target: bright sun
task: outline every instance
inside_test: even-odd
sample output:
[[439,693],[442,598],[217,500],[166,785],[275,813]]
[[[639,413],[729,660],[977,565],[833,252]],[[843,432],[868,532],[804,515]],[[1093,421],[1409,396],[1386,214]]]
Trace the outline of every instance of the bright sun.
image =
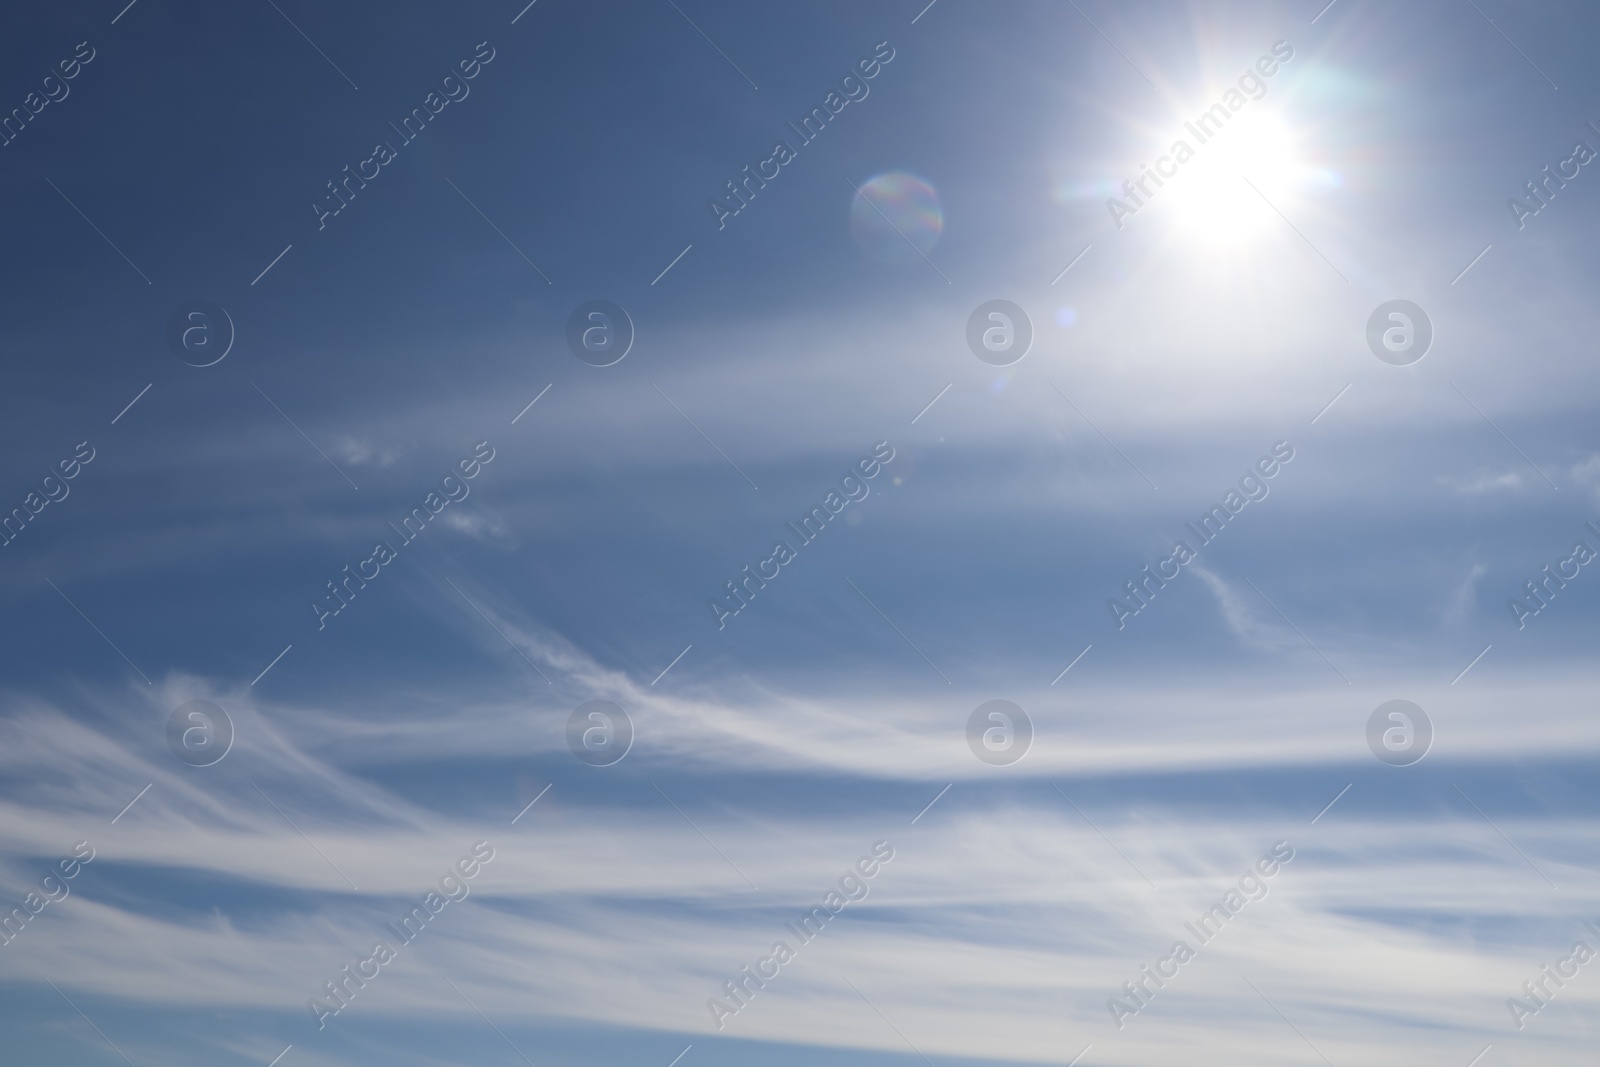
[[1285,225],[1276,211],[1291,211],[1296,190],[1307,177],[1308,169],[1300,160],[1292,131],[1274,114],[1264,111],[1237,115],[1227,127],[1206,143],[1168,184],[1158,206],[1182,235],[1200,244],[1237,246],[1256,240],[1266,228]]

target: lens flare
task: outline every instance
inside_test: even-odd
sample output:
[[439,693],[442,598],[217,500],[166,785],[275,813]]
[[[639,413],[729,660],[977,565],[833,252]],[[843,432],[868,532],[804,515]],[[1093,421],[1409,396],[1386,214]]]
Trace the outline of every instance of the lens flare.
[[860,193],[852,198],[850,221],[852,237],[869,256],[883,263],[903,263],[917,260],[932,249],[942,233],[943,218],[937,192],[932,185],[908,173],[895,171],[875,176],[860,186]]

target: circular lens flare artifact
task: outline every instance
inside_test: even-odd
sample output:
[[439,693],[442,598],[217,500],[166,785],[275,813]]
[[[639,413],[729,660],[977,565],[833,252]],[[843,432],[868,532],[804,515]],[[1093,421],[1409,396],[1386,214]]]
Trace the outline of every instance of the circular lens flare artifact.
[[937,191],[931,184],[908,173],[895,171],[878,175],[861,184],[852,199],[850,211],[850,227],[853,240],[873,259],[890,264],[916,262],[930,252],[942,234],[944,222]]

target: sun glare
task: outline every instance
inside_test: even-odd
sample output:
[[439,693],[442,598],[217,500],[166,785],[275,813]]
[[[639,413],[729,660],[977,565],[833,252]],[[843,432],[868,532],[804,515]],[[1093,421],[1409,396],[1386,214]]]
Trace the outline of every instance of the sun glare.
[[1267,111],[1239,115],[1195,154],[1166,186],[1156,214],[1165,215],[1185,239],[1205,244],[1237,247],[1257,240],[1267,228],[1284,226],[1277,211],[1290,211],[1309,170],[1299,157],[1292,132],[1278,116]]

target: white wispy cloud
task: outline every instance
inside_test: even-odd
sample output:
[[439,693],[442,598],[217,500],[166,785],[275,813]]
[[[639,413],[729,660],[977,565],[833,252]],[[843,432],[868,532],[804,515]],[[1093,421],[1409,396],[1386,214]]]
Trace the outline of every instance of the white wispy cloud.
[[448,510],[442,516],[446,525],[478,541],[507,549],[514,549],[520,543],[504,516],[494,509],[479,506]]
[[380,446],[368,439],[344,435],[336,439],[329,450],[335,458],[354,466],[375,466],[381,468],[391,466],[405,454],[406,449],[395,445]]
[[1446,604],[1443,613],[1443,620],[1448,624],[1459,625],[1472,616],[1477,606],[1477,582],[1489,571],[1485,565],[1475,562],[1456,587]]
[[[318,828],[311,839],[358,875],[362,893],[344,887],[288,828],[238,804],[227,821],[252,826],[247,834],[182,827],[181,807],[148,809],[140,820],[97,832],[99,853],[71,896],[49,909],[0,956],[13,979],[41,980],[163,1008],[232,1007],[281,1012],[292,1021],[286,1037],[314,1047],[317,1029],[303,1001],[377,939],[393,940],[381,923],[407,909],[470,840],[486,836],[497,848],[466,901],[451,905],[331,1023],[417,1016],[476,1020],[443,979],[449,977],[492,1018],[566,1020],[680,1031],[688,1041],[716,1036],[706,1002],[739,967],[766,953],[871,840],[891,840],[897,854],[868,885],[872,887],[720,1031],[740,1038],[904,1052],[902,1033],[922,1052],[1058,1064],[1092,1041],[1098,1062],[1141,1064],[1190,1044],[1199,1063],[1227,1063],[1264,1046],[1310,1061],[1243,980],[1251,980],[1334,1062],[1416,1056],[1436,1047],[1440,1029],[1481,1043],[1513,1038],[1503,1003],[1537,967],[1526,945],[1548,943],[1551,957],[1580,935],[1581,902],[1554,894],[1474,812],[1347,817],[1339,808],[1312,827],[1303,813],[1262,813],[1226,822],[1164,810],[1158,818],[1097,815],[1096,830],[1056,800],[971,804],[955,793],[915,828],[904,811],[863,813],[822,822],[804,812],[789,816],[701,815],[702,829],[763,887],[752,892],[673,811],[586,810],[580,823],[528,821],[514,830],[440,818],[425,828],[364,835]],[[177,880],[225,873],[250,890],[319,890],[246,920],[192,907],[180,914],[104,893],[93,880],[110,865],[161,866]],[[1554,854],[1600,846],[1600,827],[1591,820],[1502,820],[1498,825],[1562,885],[1587,887],[1593,876]],[[1186,928],[1275,840],[1288,840],[1298,852],[1268,883],[1270,890],[1202,946]],[[1199,953],[1123,1031],[1114,1026],[1105,1000],[1180,938]],[[1571,1025],[1551,1013],[1519,1041],[1566,1064]],[[1521,930],[1520,940],[1474,934],[1487,921]],[[1592,1007],[1600,993],[1575,984],[1563,998]],[[1407,919],[1408,908],[1456,918],[1445,925]]]
[[1495,492],[1518,492],[1526,485],[1526,480],[1521,472],[1513,470],[1498,472],[1481,472],[1468,476],[1441,476],[1437,481],[1459,495],[1482,495]]
[[1574,465],[1571,469],[1570,474],[1574,481],[1589,488],[1596,498],[1600,500],[1600,454],[1595,454]]
[[1191,563],[1188,568],[1201,578],[1216,600],[1219,612],[1231,632],[1248,646],[1262,651],[1275,652],[1304,643],[1291,630],[1275,621],[1264,621],[1273,609],[1252,592],[1247,593],[1231,585],[1213,571],[1197,563]]
[[[799,696],[731,677],[712,689],[661,690],[611,668],[533,623],[491,587],[463,586],[504,635],[557,681],[548,694],[452,691],[329,702],[272,702],[248,687],[174,674],[151,689],[77,692],[74,715],[42,697],[14,694],[0,726],[0,886],[14,899],[77,839],[98,850],[67,899],[51,905],[0,956],[8,976],[172,1011],[225,1007],[273,1014],[314,1049],[317,1031],[304,1001],[385,932],[475,839],[497,849],[465,902],[452,905],[336,1018],[480,1020],[443,980],[448,977],[490,1016],[533,1025],[556,1020],[681,1032],[686,1042],[722,1036],[904,1053],[907,1038],[922,1052],[1058,1064],[1092,1042],[1096,1062],[1134,1065],[1180,1054],[1219,1065],[1274,1047],[1288,1061],[1321,1062],[1285,1030],[1279,1009],[1334,1062],[1402,1062],[1436,1053],[1440,1031],[1477,1045],[1514,1038],[1544,1062],[1578,1063],[1572,1018],[1551,1010],[1517,1035],[1503,1006],[1525,978],[1581,935],[1579,907],[1545,885],[1541,871],[1580,901],[1593,878],[1574,858],[1600,843],[1600,823],[1561,813],[1484,818],[1447,794],[1444,804],[1354,816],[1363,785],[1312,826],[1312,810],[1190,813],[1161,800],[1078,814],[1050,790],[998,800],[984,785],[1054,778],[1072,795],[1077,777],[1365,761],[1364,717],[1398,685],[1448,723],[1432,761],[1600,750],[1582,679],[1517,677],[1463,691],[1391,679],[1349,690],[1272,684],[1078,685],[1066,701],[1042,685],[1017,696],[1036,715],[1037,749],[1013,769],[984,768],[966,752],[962,732],[974,695],[941,704],[840,693]],[[565,759],[565,713],[587,697],[612,698],[634,715],[639,737],[627,768],[701,775],[828,774],[882,783],[907,799],[823,817],[802,807],[690,803],[694,826],[665,802],[622,806],[577,801],[556,788],[512,827],[520,797],[494,812],[443,811],[376,783],[370,771],[467,757]],[[719,1033],[704,1002],[825,894],[844,866],[880,838],[897,850],[870,890]],[[1300,850],[1262,900],[1236,917],[1125,1030],[1114,1028],[1105,1001],[1174,942],[1265,847],[1284,838]],[[178,765],[160,741],[169,709],[196,697],[223,704],[239,728],[235,751],[212,769]],[[1539,717],[1507,723],[1508,700],[1536,703]],[[462,624],[491,647],[504,639],[464,612]],[[909,820],[947,780],[956,784],[915,826]],[[1561,1004],[1594,1005],[1597,995],[1574,983]],[[114,826],[110,820],[147,783],[152,787]]]

